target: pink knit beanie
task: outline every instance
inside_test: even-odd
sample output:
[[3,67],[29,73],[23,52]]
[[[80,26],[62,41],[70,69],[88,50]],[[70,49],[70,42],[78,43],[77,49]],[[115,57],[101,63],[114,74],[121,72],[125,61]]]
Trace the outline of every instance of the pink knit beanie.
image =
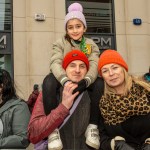
[[75,3],[71,4],[68,8],[68,13],[65,17],[65,28],[66,30],[66,25],[69,20],[71,19],[75,19],[75,18],[80,20],[84,25],[87,29],[87,27],[85,17],[83,14],[83,8],[81,4],[77,3]]

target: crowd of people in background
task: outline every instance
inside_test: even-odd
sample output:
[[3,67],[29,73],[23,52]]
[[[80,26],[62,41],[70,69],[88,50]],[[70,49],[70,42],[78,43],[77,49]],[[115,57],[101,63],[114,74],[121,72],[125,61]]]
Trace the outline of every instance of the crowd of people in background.
[[42,85],[42,91],[40,91],[38,83],[33,85],[33,90],[28,99],[29,100],[23,100],[17,95],[13,80],[8,71],[0,68],[0,149],[26,149],[30,143],[34,144],[34,150],[69,150],[90,150],[94,149],[103,150],[150,150],[150,70],[141,76],[133,76],[127,71],[129,70],[127,62],[123,58],[116,50],[108,49],[100,53],[98,46],[90,39],[85,37],[84,34],[86,32],[87,26],[82,5],[78,3],[73,3],[68,8],[68,12],[64,19],[66,32],[64,36],[53,44],[52,53],[50,60],[50,72],[44,79]]

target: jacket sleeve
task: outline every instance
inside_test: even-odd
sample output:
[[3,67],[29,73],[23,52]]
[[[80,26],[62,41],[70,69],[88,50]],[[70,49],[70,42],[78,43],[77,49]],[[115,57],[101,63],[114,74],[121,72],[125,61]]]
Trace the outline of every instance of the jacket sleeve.
[[86,78],[88,82],[88,86],[93,83],[96,79],[98,75],[98,68],[97,70],[98,66],[98,63],[100,52],[98,47],[94,42],[92,39],[91,42],[92,48],[91,49],[92,51],[88,58],[90,66],[89,65],[89,70],[86,75],[85,78],[85,80]]
[[25,102],[21,102],[21,104],[17,105],[16,109],[14,111],[12,122],[12,133],[14,134],[7,137],[0,138],[0,148],[24,148],[28,147],[29,143],[29,141],[27,137],[27,129],[30,117],[30,113],[27,105]]
[[65,70],[62,67],[62,63],[64,56],[64,48],[63,43],[66,42],[62,40],[64,39],[60,39],[53,44],[52,55],[50,61],[50,69],[51,71],[57,79],[62,85],[68,80],[68,76],[67,78]]
[[29,107],[32,106],[33,102],[33,93],[31,94],[30,95],[28,99],[27,103]]
[[105,131],[104,121],[101,115],[100,116],[100,122],[99,126],[100,134],[100,144],[101,142],[100,146],[100,150],[112,150],[111,147],[111,142],[112,138],[108,136],[106,130]]
[[47,116],[46,116],[44,111],[42,98],[42,94],[41,92],[38,98],[34,107],[30,121],[28,127],[28,136],[30,141],[34,144],[35,144],[40,141],[47,137],[60,125],[61,125],[64,120],[69,113],[69,111],[63,104],[59,104],[57,108],[51,111],[49,115]]

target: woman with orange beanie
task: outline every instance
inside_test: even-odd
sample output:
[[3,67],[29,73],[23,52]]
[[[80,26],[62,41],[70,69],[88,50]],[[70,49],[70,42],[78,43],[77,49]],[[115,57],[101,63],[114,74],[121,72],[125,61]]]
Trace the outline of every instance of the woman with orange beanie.
[[99,74],[103,77],[105,84],[105,89],[104,94],[101,99],[99,105],[101,114],[100,127],[100,140],[101,144],[100,149],[103,150],[150,150],[150,85],[145,82],[140,78],[129,75],[128,70],[128,66],[122,57],[117,51],[113,50],[105,50],[101,55],[99,59],[98,70]]

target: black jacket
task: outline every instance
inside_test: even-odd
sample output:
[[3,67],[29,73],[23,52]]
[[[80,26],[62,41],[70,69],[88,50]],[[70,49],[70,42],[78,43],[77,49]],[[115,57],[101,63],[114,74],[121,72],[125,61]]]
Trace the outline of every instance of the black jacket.
[[146,139],[150,137],[150,114],[147,115],[141,116],[134,116],[128,119],[124,122],[118,125],[110,125],[104,124],[104,123],[101,118],[100,130],[101,146],[101,150],[111,150],[110,143],[112,139],[116,136],[120,136],[126,139],[126,143],[130,145],[136,149],[137,149],[142,146]]

